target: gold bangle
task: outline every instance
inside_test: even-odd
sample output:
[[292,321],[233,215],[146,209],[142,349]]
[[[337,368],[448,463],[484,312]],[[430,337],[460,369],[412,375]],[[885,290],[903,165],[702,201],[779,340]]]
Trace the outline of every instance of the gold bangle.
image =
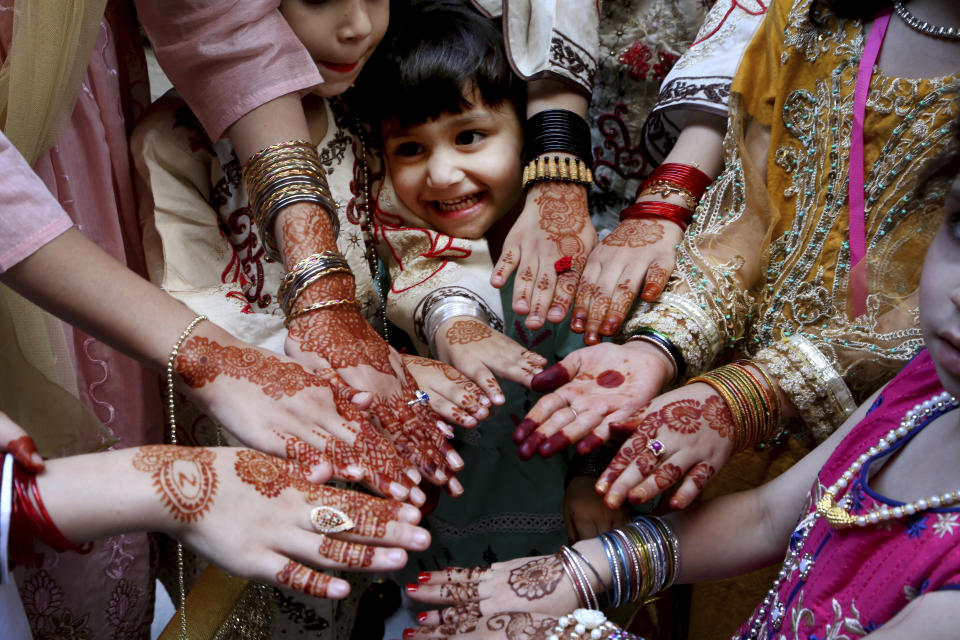
[[358,303],[355,299],[335,299],[308,305],[294,312],[287,317],[284,324],[289,328],[290,324],[297,318],[308,313],[336,306],[352,304],[357,307]]
[[531,183],[541,181],[569,182],[590,187],[593,183],[593,175],[588,166],[578,158],[551,156],[539,156],[525,165],[522,174],[522,188],[526,188]]

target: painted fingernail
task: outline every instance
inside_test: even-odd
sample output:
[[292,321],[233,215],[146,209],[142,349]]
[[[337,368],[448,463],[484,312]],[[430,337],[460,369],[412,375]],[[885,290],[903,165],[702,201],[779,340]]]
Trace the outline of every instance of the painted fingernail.
[[514,443],[520,445],[540,424],[530,418],[524,418],[516,427],[512,437]]
[[540,445],[544,441],[544,436],[538,432],[534,432],[521,444],[518,450],[518,456],[524,460],[529,460],[537,452]]
[[43,460],[37,452],[35,444],[30,435],[24,435],[9,442],[7,446],[7,451],[22,465],[32,472],[38,472],[42,470],[44,466]]
[[408,593],[412,593],[417,591],[420,585],[412,583],[408,583],[405,588]]
[[605,501],[608,507],[613,508],[618,508],[622,504],[623,498],[619,493],[612,492],[606,496]]
[[403,637],[406,638],[412,638],[417,632],[417,630],[412,628],[405,628],[403,631]]
[[577,445],[576,450],[579,455],[588,455],[599,446],[603,443],[603,440],[591,432],[581,440]]
[[417,618],[418,623],[422,625],[425,624],[429,616],[426,612],[422,612],[418,613]]
[[[420,572],[417,577],[418,583],[421,584],[428,582],[431,578],[431,574],[428,572]],[[426,615],[425,613],[421,613],[420,616]],[[418,616],[418,621],[422,621]]]
[[564,448],[569,444],[569,440],[563,432],[557,432],[550,437],[537,448],[542,457],[549,457],[555,454]]
[[608,491],[609,487],[609,483],[605,481],[600,481],[595,484],[595,490],[598,494],[603,495]]
[[531,388],[536,391],[541,392],[546,392],[553,391],[569,381],[570,377],[566,370],[561,364],[558,363],[553,365],[534,377],[531,382]]

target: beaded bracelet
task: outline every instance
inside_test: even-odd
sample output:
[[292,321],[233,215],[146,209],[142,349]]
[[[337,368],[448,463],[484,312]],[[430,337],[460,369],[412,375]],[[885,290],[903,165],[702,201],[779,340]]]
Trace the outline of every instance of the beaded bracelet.
[[554,156],[539,156],[524,166],[522,177],[522,188],[526,188],[528,184],[543,181],[569,182],[590,187],[593,183],[593,177],[591,169],[583,162],[577,158]]
[[631,219],[662,218],[679,225],[684,232],[692,219],[693,214],[691,210],[678,205],[656,201],[642,201],[630,205],[621,211],[619,218],[621,222]]

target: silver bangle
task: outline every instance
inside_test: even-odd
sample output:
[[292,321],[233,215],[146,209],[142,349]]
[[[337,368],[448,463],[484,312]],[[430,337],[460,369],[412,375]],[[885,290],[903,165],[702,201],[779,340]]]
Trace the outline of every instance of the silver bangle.
[[428,344],[431,354],[436,358],[436,336],[440,328],[444,323],[452,318],[462,316],[475,318],[489,327],[491,323],[489,316],[485,311],[476,301],[466,297],[456,296],[447,299],[433,307],[425,319],[424,326]]
[[314,254],[311,261],[298,272],[290,271],[295,274],[288,285],[286,276],[278,292],[281,308],[287,317],[291,312],[293,304],[302,292],[311,284],[322,277],[330,273],[350,272],[350,266],[341,254],[331,255]]

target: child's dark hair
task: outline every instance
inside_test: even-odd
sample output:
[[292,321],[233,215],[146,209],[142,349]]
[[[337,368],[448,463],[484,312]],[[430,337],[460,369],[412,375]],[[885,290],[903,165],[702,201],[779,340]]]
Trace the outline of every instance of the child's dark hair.
[[870,20],[882,10],[890,8],[893,4],[892,0],[813,0],[809,8],[809,17],[812,23],[819,27],[824,27],[823,10],[825,9],[839,17],[849,19],[858,19],[862,21]]
[[453,0],[427,0],[414,3],[391,17],[391,26],[363,77],[364,112],[371,123],[396,118],[402,128],[413,126],[438,118],[442,114],[460,113],[474,106],[468,98],[476,92],[487,106],[498,106],[506,102],[512,105],[520,118],[524,120],[526,86],[513,72],[507,59],[500,23],[485,17],[466,3]]

